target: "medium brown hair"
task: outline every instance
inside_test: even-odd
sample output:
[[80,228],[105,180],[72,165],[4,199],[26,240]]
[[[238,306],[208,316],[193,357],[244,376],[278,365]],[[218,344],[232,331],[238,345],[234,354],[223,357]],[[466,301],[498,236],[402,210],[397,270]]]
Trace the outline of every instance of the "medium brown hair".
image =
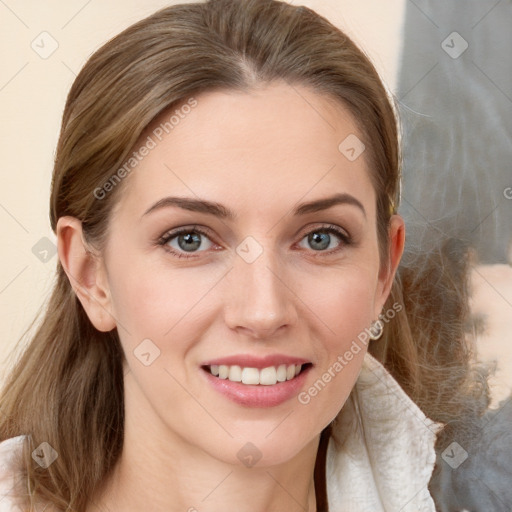
[[[400,180],[399,133],[394,105],[371,62],[347,35],[310,9],[272,0],[211,0],[205,3],[178,4],[164,9],[126,29],[91,56],[72,85],[65,105],[51,188],[50,218],[53,231],[60,216],[71,215],[82,221],[86,241],[100,250],[107,237],[109,218],[128,178],[99,200],[93,192],[104,185],[126,161],[144,130],[163,112],[206,90],[244,90],[277,80],[308,87],[348,108],[357,122],[366,151],[365,155],[377,198],[377,224],[381,265],[388,264],[388,231],[390,216],[398,207]],[[116,464],[123,445],[124,411],[123,368],[124,355],[116,330],[105,333],[93,328],[59,261],[55,285],[39,326],[6,380],[1,400],[0,439],[28,433],[30,446],[25,446],[23,491],[28,504],[49,503],[57,510],[84,510],[94,492]],[[455,262],[452,245],[446,245],[437,252],[416,258],[411,266],[401,266],[385,309],[397,302],[405,306],[385,328],[384,338],[368,347],[430,418],[447,423],[473,404],[476,394],[485,392],[485,385],[470,378],[470,352],[465,340],[464,325],[467,315],[466,253],[460,249]],[[51,466],[43,470],[30,458],[30,451],[46,440],[60,455]],[[323,476],[315,471],[318,486]]]

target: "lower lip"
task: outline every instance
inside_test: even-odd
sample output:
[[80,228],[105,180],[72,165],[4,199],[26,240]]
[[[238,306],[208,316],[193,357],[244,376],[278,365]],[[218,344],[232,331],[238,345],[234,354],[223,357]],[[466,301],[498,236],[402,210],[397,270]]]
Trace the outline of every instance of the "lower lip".
[[308,366],[298,375],[289,381],[279,382],[274,385],[246,385],[239,382],[233,382],[228,379],[221,379],[212,375],[209,371],[202,368],[201,369],[209,383],[219,392],[237,404],[250,407],[258,407],[262,408],[278,406],[297,395],[303,385],[311,366]]

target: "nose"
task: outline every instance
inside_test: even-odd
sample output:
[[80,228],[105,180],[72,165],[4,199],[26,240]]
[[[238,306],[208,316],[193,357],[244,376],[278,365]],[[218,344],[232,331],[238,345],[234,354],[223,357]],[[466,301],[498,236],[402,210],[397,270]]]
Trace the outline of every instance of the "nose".
[[227,301],[224,306],[225,321],[228,327],[255,339],[267,339],[292,326],[298,318],[295,299],[289,273],[284,270],[282,265],[278,265],[270,250],[266,248],[261,255],[254,261],[250,263],[237,255],[234,261],[234,267],[227,277]]

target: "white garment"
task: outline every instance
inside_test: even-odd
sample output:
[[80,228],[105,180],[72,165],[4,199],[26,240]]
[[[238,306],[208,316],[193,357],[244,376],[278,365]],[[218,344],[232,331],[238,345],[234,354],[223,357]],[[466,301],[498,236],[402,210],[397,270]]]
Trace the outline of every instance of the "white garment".
[[[437,458],[434,447],[437,434],[443,425],[427,418],[379,361],[367,353],[351,397],[347,401],[333,424],[332,436],[328,444],[326,466],[327,494],[330,512],[435,512],[435,505],[427,487]],[[340,440],[345,440],[345,445],[341,449]]]
[[[333,425],[332,436],[328,443],[326,466],[327,492],[330,512],[435,512],[434,504],[427,487],[435,462],[434,438],[443,425],[430,421],[406,394],[391,375],[377,360],[367,353],[353,391]],[[24,434],[0,442],[0,512],[20,512],[9,494],[13,485],[13,475],[9,460],[13,452],[20,449]],[[346,440],[342,448],[339,440]]]
[[15,499],[12,495],[11,492],[15,484],[15,479],[16,475],[13,469],[12,459],[16,452],[21,450],[25,436],[20,434],[19,436],[8,439],[0,443],[0,512],[21,512],[21,508],[17,507]]

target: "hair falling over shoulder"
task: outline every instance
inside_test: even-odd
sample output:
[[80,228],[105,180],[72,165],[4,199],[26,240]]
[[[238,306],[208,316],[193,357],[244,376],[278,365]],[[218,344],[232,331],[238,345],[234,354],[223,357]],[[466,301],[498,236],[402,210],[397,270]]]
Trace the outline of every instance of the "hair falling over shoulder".
[[[106,237],[109,216],[128,179],[99,201],[95,192],[122,166],[146,127],[164,110],[180,105],[193,95],[216,89],[246,90],[276,80],[306,85],[346,105],[358,121],[365,141],[372,181],[377,194],[378,232],[382,265],[387,263],[388,222],[399,204],[400,158],[398,125],[394,105],[371,62],[347,35],[310,9],[274,0],[211,0],[204,3],[177,4],[161,10],[124,30],[91,56],[72,85],[64,109],[51,186],[50,218],[53,231],[60,216],[71,215],[81,220],[88,243],[100,249]],[[123,353],[116,330],[106,333],[97,331],[88,319],[60,263],[57,263],[56,281],[49,300],[5,382],[0,401],[0,440],[27,433],[19,494],[31,511],[39,504],[48,504],[57,511],[84,511],[94,493],[121,455],[124,428]],[[448,424],[462,414],[481,414],[489,402],[486,375],[473,369],[470,346],[467,339],[468,313],[467,250],[449,240],[444,245],[401,266],[387,304],[398,302],[405,306],[386,327],[384,337],[369,348],[431,419]],[[60,456],[44,471],[33,460],[30,452],[42,442],[48,442]]]

